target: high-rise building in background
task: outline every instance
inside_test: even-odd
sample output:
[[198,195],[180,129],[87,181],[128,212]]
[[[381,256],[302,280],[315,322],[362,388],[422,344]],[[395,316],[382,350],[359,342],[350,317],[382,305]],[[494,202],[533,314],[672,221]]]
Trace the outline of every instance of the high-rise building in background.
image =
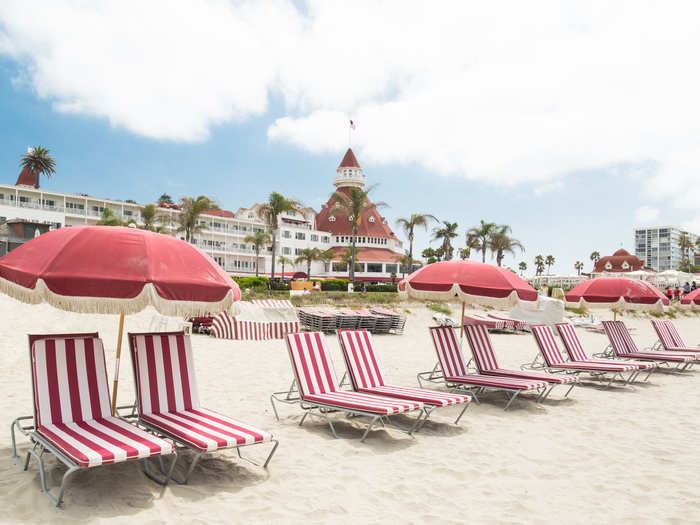
[[[674,270],[678,269],[681,265],[684,257],[680,245],[681,236],[686,235],[694,248],[697,236],[676,226],[659,226],[635,229],[635,255],[644,262],[645,268],[657,271]],[[688,253],[691,264],[697,249],[691,248]]]

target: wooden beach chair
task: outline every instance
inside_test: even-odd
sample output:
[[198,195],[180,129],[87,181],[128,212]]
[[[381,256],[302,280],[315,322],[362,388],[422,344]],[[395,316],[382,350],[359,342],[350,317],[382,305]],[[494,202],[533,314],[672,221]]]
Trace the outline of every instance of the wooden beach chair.
[[505,393],[507,400],[503,410],[507,410],[519,394],[527,392],[533,392],[537,393],[536,403],[540,401],[548,390],[548,383],[544,381],[519,379],[508,377],[489,376],[471,373],[463,357],[453,328],[446,326],[430,327],[431,336],[438,360],[432,371],[419,373],[417,377],[420,386],[423,382],[442,383],[452,391],[469,393],[479,403],[477,394],[488,391],[501,391]]
[[527,370],[514,370],[501,368],[498,364],[487,329],[483,326],[465,326],[466,337],[472,351],[475,365],[481,374],[493,376],[503,376],[524,379],[544,381],[548,383],[549,387],[542,400],[546,399],[556,385],[570,385],[564,396],[566,398],[578,382],[578,377],[571,375],[554,374]]
[[280,420],[275,403],[298,404],[305,412],[299,423],[300,427],[309,414],[322,418],[327,422],[334,437],[339,438],[328,414],[337,410],[353,416],[365,416],[371,419],[360,441],[364,441],[373,427],[377,422],[384,424],[391,416],[418,411],[419,413],[412,427],[404,430],[410,435],[417,429],[424,414],[424,404],[420,402],[359,392],[342,391],[338,384],[331,357],[326,347],[324,335],[320,332],[288,333],[285,338],[294,375],[294,379],[288,391],[276,392],[271,395],[271,402],[276,418]]
[[656,361],[667,366],[675,365],[675,371],[684,371],[691,367],[694,359],[698,359],[695,354],[684,354],[665,352],[640,351],[631,337],[626,327],[622,321],[603,321],[603,326],[610,343],[609,348],[618,358],[627,358],[637,360],[649,360]]
[[[132,460],[143,459],[143,470],[148,477],[161,484],[167,484],[168,476],[160,477],[151,471],[147,458],[173,455],[170,472],[175,465],[176,457],[173,443],[152,434],[118,417],[112,416],[103,344],[97,333],[78,334],[29,335],[34,411],[34,426],[23,426],[19,419],[12,423],[13,456],[26,471],[32,457],[38,461],[42,492],[57,506],[61,505],[68,480],[78,470]],[[50,452],[67,467],[56,496],[49,491],[43,455]],[[33,444],[22,465],[19,460],[16,448],[15,429],[27,435]]]
[[424,403],[426,412],[424,422],[436,408],[465,404],[464,408],[460,412],[454,423],[457,424],[468,407],[471,400],[469,395],[442,392],[420,388],[406,387],[386,384],[379,359],[374,350],[372,334],[365,330],[338,330],[338,337],[346,365],[347,374],[355,391],[420,402]]
[[180,447],[193,451],[195,455],[182,479],[171,475],[171,479],[181,484],[185,484],[203,454],[219,450],[235,448],[240,458],[250,460],[242,456],[240,449],[247,446],[268,443],[274,443],[262,467],[266,469],[279,444],[270,433],[220,414],[201,406],[194,366],[190,337],[181,331],[171,332],[129,333],[128,337],[136,388],[136,402],[139,424],[148,429],[172,440]]
[[651,320],[652,324],[658,336],[658,341],[652,346],[651,350],[661,350],[674,353],[693,355],[700,356],[700,348],[694,348],[686,346],[672,321],[664,320]]

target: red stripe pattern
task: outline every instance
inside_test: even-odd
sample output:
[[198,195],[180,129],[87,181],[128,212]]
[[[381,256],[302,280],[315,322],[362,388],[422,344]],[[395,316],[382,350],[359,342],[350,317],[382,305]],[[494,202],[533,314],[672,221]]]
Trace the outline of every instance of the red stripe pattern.
[[150,425],[199,451],[208,451],[270,441],[273,437],[270,433],[201,407],[194,368],[190,338],[181,332],[170,333],[130,334],[132,357],[135,366],[140,419]]
[[347,408],[382,415],[389,415],[401,413],[423,408],[423,403],[419,402],[375,395],[362,392],[351,392],[341,391],[338,385],[332,361],[325,345],[325,338],[321,332],[289,333],[286,338],[292,365],[294,370],[302,400],[318,404]]
[[518,379],[501,376],[489,376],[477,374],[470,374],[461,352],[453,328],[446,326],[429,327],[432,339],[444,377],[448,382],[495,388],[503,388],[526,391],[539,389],[548,386],[545,381]]
[[663,361],[681,363],[687,363],[698,357],[693,354],[675,354],[668,352],[640,352],[623,322],[619,321],[603,321],[602,323],[614,352],[618,357],[635,359]]
[[171,454],[174,449],[172,443],[154,436],[131,424],[111,415],[109,389],[102,343],[99,338],[66,338],[57,336],[34,341],[31,349],[32,371],[34,377],[37,432],[81,467],[90,467],[159,455]]
[[258,340],[281,339],[288,333],[297,332],[300,330],[300,323],[292,321],[248,321],[240,320],[226,312],[222,312],[213,318],[212,327],[212,332],[214,336],[218,338],[238,340]]
[[485,326],[477,325],[467,325],[465,329],[467,340],[471,348],[475,363],[480,372],[487,375],[500,375],[519,378],[539,380],[557,384],[567,384],[577,382],[576,376],[517,370],[503,369],[499,367],[495,354],[493,350],[488,332]]
[[674,324],[670,321],[652,320],[652,323],[663,346],[666,351],[684,354],[696,354],[695,359],[700,358],[700,348],[690,348],[685,345],[680,335],[677,331]]
[[448,393],[418,388],[404,387],[385,384],[378,358],[373,350],[373,341],[371,333],[365,330],[339,330],[338,335],[351,380],[356,391],[422,402],[434,406],[447,406],[465,403],[471,400],[469,396]]

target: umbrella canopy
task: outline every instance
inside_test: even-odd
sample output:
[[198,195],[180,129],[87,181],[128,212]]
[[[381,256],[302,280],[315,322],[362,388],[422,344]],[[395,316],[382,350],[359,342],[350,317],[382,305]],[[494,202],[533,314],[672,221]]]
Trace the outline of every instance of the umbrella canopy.
[[225,310],[240,298],[240,291],[237,285],[212,258],[193,245],[169,236],[129,227],[76,226],[58,229],[31,240],[0,258],[0,290],[21,301],[29,303],[47,302],[60,309],[77,312],[126,314],[138,312],[150,304],[164,315],[194,315]]
[[696,306],[700,306],[700,288],[696,288],[698,289],[692,291],[681,299],[681,304],[690,306],[694,305]]
[[599,278],[586,281],[576,286],[566,294],[567,306],[597,308],[663,310],[663,306],[667,306],[670,302],[658,289],[649,283],[640,280],[621,277]]
[[446,261],[430,264],[414,272],[399,283],[399,293],[404,297],[447,301],[457,299],[464,303],[477,304],[502,308],[509,308],[521,301],[537,301],[538,294],[527,282],[508,269],[483,263],[465,260]]

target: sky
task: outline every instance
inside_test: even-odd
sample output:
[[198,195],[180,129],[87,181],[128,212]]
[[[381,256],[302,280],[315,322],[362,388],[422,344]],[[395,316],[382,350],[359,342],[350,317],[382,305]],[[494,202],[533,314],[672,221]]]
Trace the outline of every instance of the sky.
[[[578,259],[591,269],[590,252],[609,254],[622,246],[632,252],[634,227],[675,223],[700,234],[700,213],[695,196],[700,155],[700,71],[697,66],[699,4],[695,2],[548,2],[283,1],[173,0],[131,1],[5,0],[0,3],[0,182],[14,184],[21,155],[33,144],[48,147],[56,160],[56,175],[41,185],[53,190],[150,203],[164,192],[176,197],[208,194],[227,210],[247,207],[276,190],[316,208],[329,198],[336,168],[349,144],[349,120],[356,122],[350,141],[370,184],[378,184],[371,197],[391,205],[381,212],[391,221],[420,211],[460,225],[456,246],[464,245],[466,230],[484,220],[508,225],[527,250],[504,260],[510,267],[524,260],[532,273],[534,256],[552,254],[557,261],[551,272],[571,274]],[[423,230],[416,235],[414,252],[439,245]]]

